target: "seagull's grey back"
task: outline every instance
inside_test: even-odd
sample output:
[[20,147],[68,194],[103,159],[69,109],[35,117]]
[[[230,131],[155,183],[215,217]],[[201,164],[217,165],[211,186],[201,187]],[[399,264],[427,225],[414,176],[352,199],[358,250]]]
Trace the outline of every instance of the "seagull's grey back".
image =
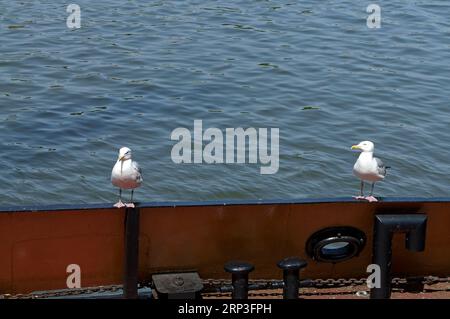
[[384,163],[383,164],[382,160],[376,157],[374,157],[375,162],[376,160],[377,166],[378,174],[384,176],[386,176],[386,167]]
[[134,168],[138,173],[136,177],[138,183],[142,183],[143,181],[142,172],[141,168],[137,162],[136,161],[132,161],[132,164]]

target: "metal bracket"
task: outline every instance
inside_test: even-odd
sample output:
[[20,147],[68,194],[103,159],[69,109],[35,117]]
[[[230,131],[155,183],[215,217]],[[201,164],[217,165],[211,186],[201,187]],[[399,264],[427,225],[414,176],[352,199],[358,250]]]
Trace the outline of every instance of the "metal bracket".
[[391,292],[391,281],[390,274],[392,259],[392,242],[393,234],[398,232],[406,234],[405,239],[405,248],[411,251],[419,252],[425,250],[425,243],[427,220],[426,214],[400,214],[396,215],[375,215],[373,243],[373,264],[380,266],[381,286],[377,288],[371,288],[370,299],[383,299],[390,298]]
[[203,284],[201,278],[197,272],[187,272],[183,273],[172,273],[156,274],[152,275],[152,280],[156,291],[160,299],[197,299],[201,298],[200,292],[203,288]]

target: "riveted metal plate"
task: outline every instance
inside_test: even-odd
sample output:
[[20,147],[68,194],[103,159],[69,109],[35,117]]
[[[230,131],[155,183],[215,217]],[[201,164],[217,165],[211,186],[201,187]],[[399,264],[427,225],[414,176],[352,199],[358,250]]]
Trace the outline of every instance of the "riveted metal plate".
[[156,274],[152,275],[154,286],[158,293],[167,294],[194,293],[199,291],[203,289],[202,281],[200,277],[197,272],[187,272],[185,273],[174,273]]

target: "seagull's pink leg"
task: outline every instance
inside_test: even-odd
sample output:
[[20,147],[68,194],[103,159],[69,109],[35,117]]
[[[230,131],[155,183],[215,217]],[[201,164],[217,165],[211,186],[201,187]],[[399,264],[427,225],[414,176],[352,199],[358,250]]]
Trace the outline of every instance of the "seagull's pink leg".
[[367,198],[363,195],[364,189],[364,182],[362,179],[361,181],[360,196],[353,196],[354,199],[359,200],[364,200]]
[[133,202],[133,198],[134,190],[133,188],[131,191],[131,194],[130,203],[126,203],[126,205],[125,203],[126,207],[131,208],[135,208],[135,206]]
[[115,204],[112,206],[119,208],[125,207],[125,205],[122,201],[121,199],[122,193],[122,189],[119,189],[119,201]]
[[365,198],[367,201],[372,202],[378,202],[378,200],[373,196],[369,196]]
[[121,208],[127,206],[120,200],[115,204],[113,205],[114,207]]

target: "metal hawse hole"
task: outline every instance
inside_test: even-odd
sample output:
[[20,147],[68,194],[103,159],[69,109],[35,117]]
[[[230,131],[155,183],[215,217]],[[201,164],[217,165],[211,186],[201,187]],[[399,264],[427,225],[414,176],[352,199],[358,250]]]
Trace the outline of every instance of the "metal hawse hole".
[[348,226],[344,227],[341,226],[337,227],[331,227],[320,230],[311,235],[307,241],[306,246],[306,253],[313,259],[320,262],[328,262],[335,263],[344,261],[356,256],[361,252],[364,247],[366,240],[365,233],[356,228]]

